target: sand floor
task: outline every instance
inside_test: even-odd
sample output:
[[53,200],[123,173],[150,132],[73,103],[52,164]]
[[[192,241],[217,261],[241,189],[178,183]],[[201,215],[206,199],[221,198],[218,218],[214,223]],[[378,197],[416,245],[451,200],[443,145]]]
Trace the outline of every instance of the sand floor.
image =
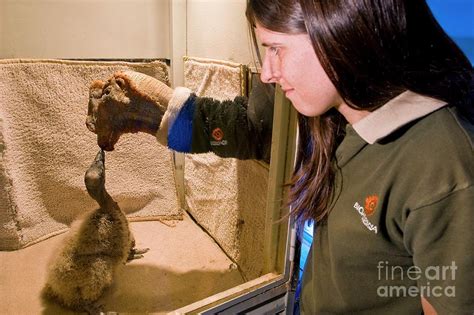
[[[212,239],[186,214],[183,221],[172,221],[172,226],[158,222],[132,222],[131,226],[138,248],[151,248],[144,258],[130,262],[118,269],[113,284],[100,301],[105,312],[132,313],[166,313],[242,283],[242,278],[237,268]],[[45,281],[47,266],[53,252],[64,238],[66,234],[62,234],[21,250],[9,252],[0,252],[0,314],[75,314],[43,299],[40,293]]]

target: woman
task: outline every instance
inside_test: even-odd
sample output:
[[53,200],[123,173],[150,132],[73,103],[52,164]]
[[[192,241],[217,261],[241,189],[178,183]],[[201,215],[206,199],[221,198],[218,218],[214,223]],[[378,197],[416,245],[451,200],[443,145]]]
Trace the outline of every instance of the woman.
[[[472,71],[469,61],[436,22],[424,0],[276,0],[249,0],[247,16],[266,52],[262,65],[262,81],[280,85],[299,113],[300,134],[297,163],[292,181],[289,203],[298,219],[314,219],[318,225],[304,274],[300,310],[306,314],[358,313],[363,314],[471,314],[474,309],[474,254],[472,248],[474,241],[474,183]],[[143,129],[137,118],[130,123],[114,124],[126,109],[115,114],[105,105],[91,106],[89,124],[98,135],[100,146],[111,149],[122,132],[146,131],[153,134],[157,131],[159,140],[167,139],[170,148],[185,152],[220,151],[223,147],[211,147],[212,130],[220,126],[213,122],[243,126],[244,134],[225,130],[224,135],[236,140],[222,155],[243,158],[259,158],[254,140],[247,131],[255,131],[258,120],[246,119],[245,99],[224,103],[196,97],[187,90],[179,88],[173,92],[157,83],[152,92],[164,98],[161,103],[169,103],[163,118],[159,117],[151,130]],[[122,88],[134,82],[134,73],[115,75],[102,89]]]

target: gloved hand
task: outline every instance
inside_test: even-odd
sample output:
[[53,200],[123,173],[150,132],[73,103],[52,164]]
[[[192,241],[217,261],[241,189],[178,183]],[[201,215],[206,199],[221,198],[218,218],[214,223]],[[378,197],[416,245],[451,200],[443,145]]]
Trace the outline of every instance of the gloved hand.
[[98,144],[103,150],[112,151],[120,136],[125,133],[129,133],[144,132],[155,136],[159,128],[163,116],[167,108],[168,103],[173,93],[172,89],[162,82],[154,78],[141,73],[131,71],[117,72],[106,82],[97,80],[92,83],[89,90],[89,99],[88,112],[86,123],[89,130],[97,134],[98,140]]

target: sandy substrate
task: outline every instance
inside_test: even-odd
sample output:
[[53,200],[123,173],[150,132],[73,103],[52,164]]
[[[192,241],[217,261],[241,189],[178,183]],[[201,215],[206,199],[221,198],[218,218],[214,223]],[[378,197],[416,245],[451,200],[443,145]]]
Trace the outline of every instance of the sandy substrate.
[[[235,265],[206,233],[186,215],[183,221],[174,221],[171,226],[158,222],[132,222],[131,226],[137,243],[137,248],[149,247],[150,251],[142,259],[134,261],[118,269],[113,285],[100,301],[106,312],[133,313],[166,313],[242,283],[242,278]],[[41,299],[40,292],[45,282],[47,266],[53,251],[59,246],[66,234],[62,234],[37,244],[17,251],[7,252],[0,252],[0,314],[75,314]]]

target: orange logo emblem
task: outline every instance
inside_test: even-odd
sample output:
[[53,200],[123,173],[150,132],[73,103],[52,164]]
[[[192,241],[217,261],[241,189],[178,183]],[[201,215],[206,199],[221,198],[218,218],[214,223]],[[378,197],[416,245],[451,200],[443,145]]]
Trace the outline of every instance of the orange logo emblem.
[[378,196],[374,195],[370,196],[368,196],[365,200],[365,205],[364,210],[366,215],[369,216],[373,215],[377,206],[378,200]]
[[219,128],[215,128],[212,132],[212,137],[217,141],[221,141],[223,139],[224,135],[223,131]]

